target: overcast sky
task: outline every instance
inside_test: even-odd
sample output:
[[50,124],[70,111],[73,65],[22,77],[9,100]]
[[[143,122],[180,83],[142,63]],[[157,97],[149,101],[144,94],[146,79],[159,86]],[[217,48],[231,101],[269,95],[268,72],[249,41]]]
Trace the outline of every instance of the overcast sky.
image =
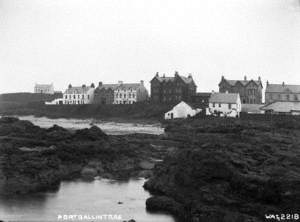
[[300,0],[295,0],[0,0],[0,93],[20,91],[33,91],[34,83],[49,83],[53,82],[56,90],[64,90],[70,82],[75,85],[103,82],[112,83],[121,80],[125,82],[138,82],[143,78],[149,88],[149,82],[156,72],[173,76],[175,70],[184,75],[192,73],[198,87],[198,91],[207,91],[216,90],[222,74],[229,79],[243,79],[244,75],[255,79],[260,75],[263,81],[278,82],[284,81],[291,84],[300,84]]

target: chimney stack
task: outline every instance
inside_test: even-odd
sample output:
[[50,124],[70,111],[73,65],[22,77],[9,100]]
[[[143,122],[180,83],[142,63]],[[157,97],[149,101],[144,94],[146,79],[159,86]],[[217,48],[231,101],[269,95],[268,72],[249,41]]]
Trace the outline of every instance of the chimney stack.
[[188,76],[189,79],[192,79],[192,75],[191,72]]
[[102,87],[103,84],[101,80],[98,85],[100,86],[98,87]]
[[118,83],[120,85],[124,84],[122,83],[124,82],[119,80]]
[[261,82],[261,77],[259,75],[258,80],[259,81]]
[[69,89],[73,87],[72,86],[70,83],[68,86]]
[[267,79],[267,84],[266,82],[267,86],[269,85],[269,81]]
[[284,87],[285,86],[285,82],[282,82],[282,86]]
[[143,87],[144,85],[144,81],[142,80],[141,79],[140,83]]
[[154,76],[159,77],[159,72],[156,72],[156,75]]
[[244,81],[247,81],[247,76],[245,74],[244,79]]
[[177,70],[176,72],[175,70],[175,76],[178,76],[179,75]]
[[83,83],[82,88],[85,88],[87,86],[84,84]]
[[225,78],[223,74],[221,78],[223,80],[225,80]]
[[91,88],[95,88],[95,87],[94,83],[91,83]]

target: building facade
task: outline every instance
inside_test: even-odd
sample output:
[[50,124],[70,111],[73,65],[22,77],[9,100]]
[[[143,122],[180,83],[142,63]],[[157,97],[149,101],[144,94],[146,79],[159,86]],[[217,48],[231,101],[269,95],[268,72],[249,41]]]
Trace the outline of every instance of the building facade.
[[281,84],[270,84],[268,81],[267,84],[265,94],[265,103],[267,104],[279,101],[285,101],[290,102],[294,101],[296,102],[300,101],[300,85],[293,85],[285,84],[284,82]]
[[245,75],[244,80],[227,80],[223,75],[221,81],[219,84],[219,92],[222,93],[227,93],[225,92],[234,93],[238,93],[240,96],[241,102],[245,104],[261,104],[262,102],[262,91],[263,87],[260,76],[257,81],[252,79],[248,81],[246,76]]
[[118,84],[114,89],[114,100],[113,104],[132,104],[134,103],[148,100],[149,96],[148,92],[144,85],[144,81],[140,81],[140,83],[124,83],[121,81],[120,80]]
[[151,100],[156,103],[177,103],[181,101],[191,102],[191,97],[195,95],[197,87],[191,75],[187,77],[182,76],[177,73],[176,71],[174,77],[159,76],[159,73],[156,73],[155,77],[151,80]]
[[210,98],[209,101],[209,106],[206,111],[206,114],[209,115],[225,117],[239,117],[242,107],[241,101],[240,97],[238,93],[213,93]]
[[97,88],[95,89],[94,94],[94,103],[97,104],[104,104],[102,105],[109,104],[113,104],[114,102],[114,91],[116,87],[117,89],[118,84],[104,84],[101,82],[99,82],[99,84]]
[[62,100],[62,103],[68,105],[72,105],[89,104],[93,103],[95,86],[94,85],[92,82],[91,86],[81,85],[83,86],[77,86],[75,87],[70,84],[69,83],[68,89],[64,92]]
[[172,110],[171,110],[166,113],[165,112],[164,118],[167,119],[185,118],[193,117],[194,116],[201,112],[201,109],[199,108],[195,108],[191,105],[186,103],[186,102],[183,101],[181,102],[172,108]]
[[55,93],[53,84],[35,84],[34,89],[34,93],[45,94],[51,94],[53,95]]

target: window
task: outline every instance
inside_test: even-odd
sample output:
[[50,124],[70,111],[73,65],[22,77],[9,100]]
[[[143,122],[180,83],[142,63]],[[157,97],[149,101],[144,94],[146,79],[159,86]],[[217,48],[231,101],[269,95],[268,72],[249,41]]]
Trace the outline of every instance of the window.
[[289,102],[290,98],[290,95],[288,94],[286,96],[286,98]]
[[82,99],[84,99],[84,94],[82,94]]
[[70,94],[69,97],[70,100],[72,98]]
[[219,109],[221,107],[221,103],[219,103]]
[[65,95],[65,99],[67,99],[67,97],[69,96]]
[[297,95],[294,95],[294,100],[297,101],[298,101],[298,99]]
[[132,94],[132,98],[135,98],[135,94]]
[[77,96],[73,95],[73,98],[76,99],[76,97]]
[[87,98],[90,99],[90,95],[87,95]]
[[228,104],[228,108],[231,109],[232,108],[232,104]]
[[215,103],[213,103],[213,107],[215,107]]

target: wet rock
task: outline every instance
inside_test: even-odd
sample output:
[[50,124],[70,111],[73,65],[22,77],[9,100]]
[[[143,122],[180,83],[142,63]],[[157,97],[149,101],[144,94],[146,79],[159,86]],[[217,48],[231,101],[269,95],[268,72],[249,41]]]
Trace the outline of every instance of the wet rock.
[[85,167],[81,170],[81,175],[83,179],[88,180],[93,180],[97,175],[97,170],[93,168]]

